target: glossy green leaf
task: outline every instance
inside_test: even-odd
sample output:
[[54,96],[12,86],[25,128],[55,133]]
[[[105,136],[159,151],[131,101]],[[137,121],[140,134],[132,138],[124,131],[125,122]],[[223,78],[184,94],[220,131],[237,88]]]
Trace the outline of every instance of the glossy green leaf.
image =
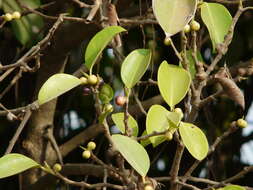
[[173,0],[153,0],[152,3],[153,11],[158,22],[164,31],[167,37],[169,37],[183,30],[186,24],[191,20],[195,13],[197,5],[197,0],[179,0],[181,1]]
[[[148,139],[150,138],[143,140],[140,141],[140,142],[143,147],[145,147],[150,144],[151,144],[151,141]],[[147,131],[145,129],[141,136],[143,136],[147,135]]]
[[150,160],[148,155],[146,151],[141,144],[129,137],[121,135],[112,135],[112,139],[115,146],[122,155],[126,160],[141,176],[145,177],[149,169],[150,165]]
[[238,185],[229,185],[222,188],[219,188],[219,190],[247,190],[243,187]]
[[175,65],[169,64],[165,61],[163,61],[160,66],[158,72],[158,86],[161,94],[163,98],[166,102],[171,108],[172,109],[174,109],[174,106],[180,102],[185,96],[188,90],[190,85],[191,79],[189,72],[184,69],[180,67]]
[[38,97],[38,101],[39,105],[43,104],[59,96],[77,86],[81,84],[81,80],[76,77],[68,74],[64,74],[63,73],[59,74],[56,74],[52,76],[44,83],[39,92]]
[[208,142],[204,133],[196,126],[190,123],[186,123],[182,122],[181,121],[179,129],[180,135],[185,146],[192,156],[198,160],[202,160],[203,159],[207,156],[208,150]]
[[[124,116],[124,115],[123,111],[122,113],[118,113],[112,114],[112,119],[115,124],[124,135],[125,131]],[[136,137],[137,137],[138,133],[138,124],[134,118],[130,115],[129,114],[128,122],[127,122],[129,127],[132,129],[132,135]]]
[[130,89],[131,88],[139,81],[146,71],[151,60],[151,51],[147,49],[139,49],[132,51],[125,59],[122,65],[121,70],[121,76],[122,80],[126,86],[127,87]]
[[[186,57],[188,61],[189,70],[191,77],[191,79],[194,79],[195,77],[196,71],[195,62],[193,58],[192,53],[194,51],[190,50],[187,50],[186,53]],[[197,60],[203,62],[204,62],[201,54],[198,50],[197,52]],[[182,64],[180,61],[180,65],[182,68]]]
[[223,42],[225,36],[228,32],[232,22],[232,18],[228,10],[222,4],[214,3],[208,3],[204,2],[206,3],[201,4],[201,17],[203,21],[207,27],[210,35],[211,41],[212,39],[213,50],[215,50],[217,45],[218,44]]
[[13,153],[9,154],[8,154],[0,158],[0,178],[3,178],[8,177],[17,174],[34,167],[38,167],[39,165],[38,163],[31,159],[21,154]]
[[126,31],[125,29],[119,26],[110,26],[105,28],[96,34],[91,40],[88,45],[86,49],[85,56],[85,65],[86,65],[88,69],[92,70],[93,65],[95,64],[99,56],[104,49],[111,40],[112,40],[114,36],[124,31]]
[[[41,17],[35,14],[30,14],[25,16],[24,17],[23,15],[21,19],[16,20],[12,20],[11,23],[14,33],[16,37],[20,42],[22,44],[26,46],[28,42],[31,46],[34,42],[34,41],[39,40],[38,38],[38,34],[41,29],[43,26],[43,21]],[[3,9],[5,13],[12,13],[15,11],[23,12],[22,11],[20,7],[17,3],[16,0],[6,0],[4,1],[3,2]],[[40,5],[40,0],[22,0],[22,4],[23,3],[27,6],[33,9],[39,7]]]
[[[177,129],[175,129],[175,125],[177,126],[179,124],[180,120],[180,116],[178,113],[172,112],[169,111],[162,106],[158,105],[153,105],[149,110],[147,115],[146,122],[146,128],[147,134],[150,134],[156,131],[157,132],[162,132],[168,129],[170,129],[171,132],[173,132]],[[149,139],[154,147],[158,145],[166,140],[163,134],[158,136],[150,137]],[[174,122],[174,126],[173,124]]]
[[105,104],[110,102],[113,98],[114,94],[113,90],[110,85],[106,84],[104,84],[100,90],[99,93],[99,98],[102,102],[103,103]]

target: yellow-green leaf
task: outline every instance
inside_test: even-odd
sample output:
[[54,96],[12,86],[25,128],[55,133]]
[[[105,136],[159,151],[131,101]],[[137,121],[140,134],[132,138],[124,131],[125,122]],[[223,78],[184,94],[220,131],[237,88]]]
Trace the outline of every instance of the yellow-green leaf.
[[195,13],[197,4],[197,0],[153,0],[152,3],[153,11],[158,22],[164,31],[167,37],[171,36],[183,30],[186,24],[191,20]]
[[[122,112],[120,113],[118,113],[112,114],[112,119],[115,124],[124,135],[125,131],[124,116],[124,113]],[[138,124],[134,118],[130,115],[129,116],[128,120],[127,124],[128,122],[128,128],[129,126],[131,130],[132,128],[132,135],[136,137],[137,137],[138,133]]]
[[237,185],[229,185],[222,188],[219,188],[219,190],[245,190],[245,188],[241,186]]
[[201,4],[201,17],[203,21],[207,27],[212,41],[213,49],[214,51],[216,48],[217,44],[224,42],[224,38],[228,32],[232,22],[232,17],[227,9],[222,4],[216,3],[208,3],[204,2],[206,3]]
[[[146,128],[147,134],[151,134],[156,131],[157,132],[162,132],[168,129],[170,129],[171,132],[174,132],[176,126],[179,124],[180,120],[180,116],[178,113],[172,112],[169,111],[162,106],[158,105],[153,105],[149,110],[147,115],[146,124]],[[154,147],[158,145],[166,140],[163,134],[158,136],[150,137],[149,139]]]
[[147,49],[138,49],[133,51],[125,58],[125,59],[122,65],[121,70],[121,76],[122,80],[126,86],[130,89],[131,88],[139,81],[146,71],[151,60],[151,51]]
[[21,154],[13,153],[9,154],[8,154],[0,158],[0,179],[3,178],[11,176],[22,172],[31,168],[40,166],[38,163],[31,159]]
[[182,122],[181,121],[179,129],[180,135],[185,146],[192,156],[198,160],[202,160],[203,159],[207,156],[208,150],[208,142],[204,133],[196,126],[190,123],[186,123]]
[[189,72],[184,69],[181,67],[175,65],[169,64],[165,61],[163,61],[160,66],[158,72],[158,86],[161,94],[163,98],[166,102],[171,108],[172,109],[174,109],[174,106],[180,102],[185,96],[188,90],[190,85],[191,79]]
[[111,40],[112,40],[114,36],[124,31],[126,31],[125,29],[119,26],[110,26],[105,28],[99,32],[92,38],[87,47],[85,54],[85,64],[89,70],[90,69],[92,71],[93,66],[96,62],[99,56],[104,49]]
[[44,83],[39,92],[38,97],[38,101],[39,105],[43,104],[59,96],[77,86],[81,84],[81,80],[74,76],[68,74],[64,74],[63,73],[59,74],[56,74],[52,76]]
[[105,104],[110,102],[113,98],[114,93],[112,87],[110,85],[106,84],[104,84],[100,90],[99,93],[99,98],[102,102],[103,103]]
[[150,165],[150,160],[148,155],[146,151],[141,144],[129,137],[121,135],[112,135],[112,139],[115,146],[122,155],[126,160],[141,176],[145,177],[149,169]]

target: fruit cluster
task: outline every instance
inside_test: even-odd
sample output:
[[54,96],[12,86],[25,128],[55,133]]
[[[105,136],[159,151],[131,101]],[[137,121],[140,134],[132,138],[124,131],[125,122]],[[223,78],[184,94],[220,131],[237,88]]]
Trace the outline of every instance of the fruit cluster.
[[3,19],[6,21],[10,21],[14,19],[20,19],[21,17],[21,13],[17,11],[13,12],[12,14],[10,13],[5,13],[7,14],[3,15]]
[[86,79],[86,77],[81,77],[80,79],[83,85],[96,85],[98,82],[99,81],[97,76],[93,75],[89,75]]
[[88,159],[91,157],[91,151],[95,149],[96,147],[96,143],[91,141],[90,141],[87,146],[86,150],[83,151],[82,156],[83,158]]

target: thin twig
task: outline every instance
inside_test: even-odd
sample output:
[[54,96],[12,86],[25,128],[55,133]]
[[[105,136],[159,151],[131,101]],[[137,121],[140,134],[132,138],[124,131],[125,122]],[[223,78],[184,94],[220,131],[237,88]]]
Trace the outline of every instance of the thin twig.
[[146,135],[138,137],[136,137],[137,142],[138,141],[145,140],[151,137],[156,136],[163,135],[169,130],[167,130],[160,132],[154,131],[153,133]]
[[52,126],[50,126],[46,129],[46,133],[45,136],[49,141],[54,149],[58,158],[59,161],[62,166],[63,164],[63,159],[60,151],[59,146],[58,146],[54,136],[53,135]]
[[202,190],[193,185],[185,183],[186,182],[176,181],[176,183],[186,187],[193,190]]
[[90,8],[94,7],[94,5],[90,5],[85,3],[78,0],[71,0],[72,2],[76,4],[81,8]]
[[175,46],[172,39],[171,40],[171,46],[173,49],[180,62],[184,61],[183,60],[181,55]]
[[89,189],[95,189],[103,187],[108,187],[113,189],[124,190],[125,188],[124,186],[116,185],[117,184],[103,183],[91,184],[81,181],[83,182],[79,182],[71,180],[66,177],[62,176],[60,173],[56,173],[55,175],[66,183],[74,186],[85,187]]
[[147,113],[143,107],[140,100],[139,99],[135,92],[133,91],[134,98],[142,113],[146,116],[147,116]]
[[63,19],[64,15],[60,15],[55,23],[49,31],[47,35],[39,42],[34,46],[24,55],[17,61],[13,64],[11,64],[4,66],[0,66],[0,70],[6,70],[8,69],[17,67],[22,66],[26,66],[26,61],[30,60],[35,57],[39,55],[40,52],[46,48],[49,44],[48,42],[50,41],[55,32],[63,21]]
[[30,109],[27,109],[25,114],[24,118],[17,129],[14,135],[9,144],[8,148],[6,150],[5,155],[11,153],[11,152],[13,148],[21,133],[30,117],[32,112],[31,111]]
[[171,181],[171,190],[176,190],[178,186],[177,181],[179,169],[181,160],[184,150],[184,146],[179,138],[179,136],[177,132],[176,131],[174,137],[176,138],[177,142],[177,146],[176,153],[174,157],[173,164],[172,162],[172,167],[170,171]]

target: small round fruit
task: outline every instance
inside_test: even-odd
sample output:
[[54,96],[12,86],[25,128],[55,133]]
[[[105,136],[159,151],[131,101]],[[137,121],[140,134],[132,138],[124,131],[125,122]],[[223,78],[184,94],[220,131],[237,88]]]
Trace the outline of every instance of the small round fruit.
[[91,89],[86,87],[84,88],[83,89],[83,95],[89,95],[91,93]]
[[173,138],[173,134],[169,131],[168,130],[165,134],[165,137],[167,141],[171,141]]
[[115,102],[118,106],[123,106],[126,102],[126,97],[122,96],[117,96]]
[[94,150],[96,147],[96,143],[92,141],[90,141],[87,146],[87,149],[90,150]]
[[97,76],[93,75],[90,75],[87,80],[88,82],[88,84],[92,85],[96,85],[98,81],[98,80]]
[[188,24],[184,27],[184,31],[185,33],[189,33],[191,29],[190,25]]
[[91,153],[90,150],[85,150],[84,152],[83,150],[82,156],[83,158],[88,159],[91,157]]
[[180,108],[175,108],[174,112],[178,113],[180,115],[180,119],[182,119],[184,114],[183,113],[182,109]]
[[145,185],[144,190],[154,190],[154,189],[151,185],[147,184],[149,185]]
[[243,119],[238,119],[236,123],[238,127],[242,128],[246,128],[248,124],[246,123],[248,122]]
[[56,163],[55,165],[54,163],[53,169],[54,171],[59,172],[62,170],[62,166],[60,164]]
[[197,21],[193,20],[190,24],[191,29],[194,31],[198,31],[200,29],[200,25]]
[[21,15],[20,12],[16,11],[12,14],[13,19],[20,19]]
[[84,85],[88,84],[88,79],[85,77],[81,77],[80,79],[82,84]]
[[113,106],[111,104],[107,104],[106,106],[105,104],[105,112],[113,112]]
[[172,42],[171,38],[167,37],[164,39],[164,45],[169,46],[170,46]]
[[5,21],[11,21],[13,19],[13,15],[9,13],[6,13],[3,17]]

